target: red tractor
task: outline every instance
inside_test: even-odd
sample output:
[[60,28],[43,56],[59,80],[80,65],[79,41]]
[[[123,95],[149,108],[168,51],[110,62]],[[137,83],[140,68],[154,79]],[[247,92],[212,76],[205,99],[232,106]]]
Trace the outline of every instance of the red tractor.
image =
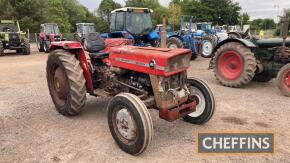
[[113,97],[109,103],[107,115],[109,128],[114,139],[121,149],[126,152],[133,155],[137,155],[143,152],[151,141],[153,136],[153,124],[148,109],[155,109],[159,111],[159,117],[170,122],[182,118],[187,122],[194,124],[202,124],[211,119],[215,109],[215,104],[214,97],[210,89],[205,82],[195,78],[187,78],[187,70],[190,65],[191,51],[184,49],[172,49],[145,47],[138,47],[127,45],[130,40],[124,39],[107,39],[104,41],[97,33],[91,33],[86,37],[84,47],[78,42],[71,42],[67,41],[51,43],[50,52],[47,63],[47,81],[51,97],[55,105],[57,111],[64,116],[74,116],[79,114],[84,108],[87,93],[93,96],[106,97]]
[[44,23],[46,24],[41,24],[41,29],[39,34],[37,34],[36,39],[37,47],[39,51],[40,52],[44,52],[48,53],[49,52],[49,48],[52,41],[53,42],[62,41],[63,40],[62,35],[60,32],[58,25],[54,23]]

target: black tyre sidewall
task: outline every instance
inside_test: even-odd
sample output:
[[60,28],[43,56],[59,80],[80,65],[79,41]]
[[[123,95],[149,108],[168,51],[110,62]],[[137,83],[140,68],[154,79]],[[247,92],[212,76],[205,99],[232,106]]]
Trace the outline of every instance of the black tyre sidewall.
[[206,104],[204,112],[199,116],[197,117],[192,117],[188,115],[187,115],[183,117],[185,121],[194,124],[201,124],[205,123],[210,120],[214,113],[215,109],[215,100],[213,94],[207,84],[198,79],[197,79],[192,78],[187,80],[190,85],[196,88],[201,91],[204,96],[205,100],[205,104]]
[[[67,73],[63,64],[57,55],[49,55],[47,63],[47,70],[46,68],[47,74],[47,82],[49,90],[50,91],[53,102],[55,105],[56,110],[63,115],[67,116],[68,114],[68,112],[72,112],[73,111],[69,111],[65,109],[70,107],[71,100],[70,87],[71,87],[70,84]],[[67,98],[66,103],[62,106],[61,106],[57,103],[55,98],[54,97],[51,92],[54,91],[51,89],[55,86],[52,85],[53,76],[51,76],[50,69],[54,64],[57,64],[63,71],[65,75],[65,79],[67,84],[66,85],[66,90]],[[74,114],[73,112],[72,114]]]
[[183,44],[181,40],[179,38],[175,37],[171,37],[170,39],[169,37],[167,44],[167,49],[171,44],[175,44],[177,47],[178,48],[183,48]]
[[[117,96],[111,100],[109,105],[108,108],[107,119],[108,117],[108,124],[112,135],[115,141],[122,150],[130,154],[134,155],[139,154],[140,151],[143,150],[145,133],[144,130],[144,126],[140,114],[131,101],[126,98],[122,96]],[[113,116],[114,109],[116,109],[119,107],[117,106],[122,106],[128,109],[132,114],[134,118],[134,120],[137,126],[137,137],[134,144],[130,145],[125,144],[120,140],[119,139],[116,133],[117,131],[114,130],[113,123],[115,123],[112,118]]]

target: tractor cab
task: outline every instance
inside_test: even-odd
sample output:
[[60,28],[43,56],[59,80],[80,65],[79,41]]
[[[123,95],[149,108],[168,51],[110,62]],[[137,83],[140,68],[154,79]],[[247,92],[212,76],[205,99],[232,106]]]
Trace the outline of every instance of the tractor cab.
[[196,23],[196,27],[198,31],[199,30],[203,31],[208,34],[211,34],[215,32],[212,30],[212,23],[210,22],[199,22],[201,23]]
[[50,40],[50,42],[55,41],[60,41],[62,40],[62,36],[59,29],[58,25],[54,23],[44,23],[46,24],[41,24],[41,33],[43,33],[46,37],[46,38]]
[[7,33],[12,32],[14,32],[19,33],[20,31],[20,29],[18,21],[4,20],[2,20],[0,24],[0,32],[9,32]]
[[132,39],[135,41],[135,45],[138,46],[157,46],[158,42],[159,42],[160,38],[156,31],[155,32],[154,27],[152,23],[151,14],[153,11],[147,8],[141,8],[125,7],[127,8],[123,8],[117,9],[111,12],[110,27],[110,33],[108,33],[106,37],[111,38],[121,38]]
[[84,39],[86,36],[87,35],[91,33],[96,33],[95,24],[93,23],[78,23],[76,24],[77,28],[77,32],[78,36],[82,39]]

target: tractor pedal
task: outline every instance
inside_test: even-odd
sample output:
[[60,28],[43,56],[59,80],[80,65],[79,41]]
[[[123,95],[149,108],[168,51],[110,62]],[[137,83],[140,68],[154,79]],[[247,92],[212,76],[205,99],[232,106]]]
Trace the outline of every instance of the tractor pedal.
[[99,96],[104,97],[110,96],[110,94],[102,89],[95,89],[97,90],[93,90],[95,91],[93,92],[95,96]]

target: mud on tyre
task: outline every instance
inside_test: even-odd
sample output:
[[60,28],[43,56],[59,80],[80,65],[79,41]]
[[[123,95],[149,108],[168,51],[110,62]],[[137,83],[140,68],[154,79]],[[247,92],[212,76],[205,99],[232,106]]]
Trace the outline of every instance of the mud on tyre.
[[85,84],[86,82],[84,77],[82,68],[80,66],[79,61],[75,58],[74,54],[72,54],[64,50],[54,50],[49,54],[48,58],[46,71],[47,73],[47,81],[49,89],[50,94],[57,111],[63,115],[68,116],[73,116],[79,114],[82,110],[85,104],[86,98],[86,88]]

